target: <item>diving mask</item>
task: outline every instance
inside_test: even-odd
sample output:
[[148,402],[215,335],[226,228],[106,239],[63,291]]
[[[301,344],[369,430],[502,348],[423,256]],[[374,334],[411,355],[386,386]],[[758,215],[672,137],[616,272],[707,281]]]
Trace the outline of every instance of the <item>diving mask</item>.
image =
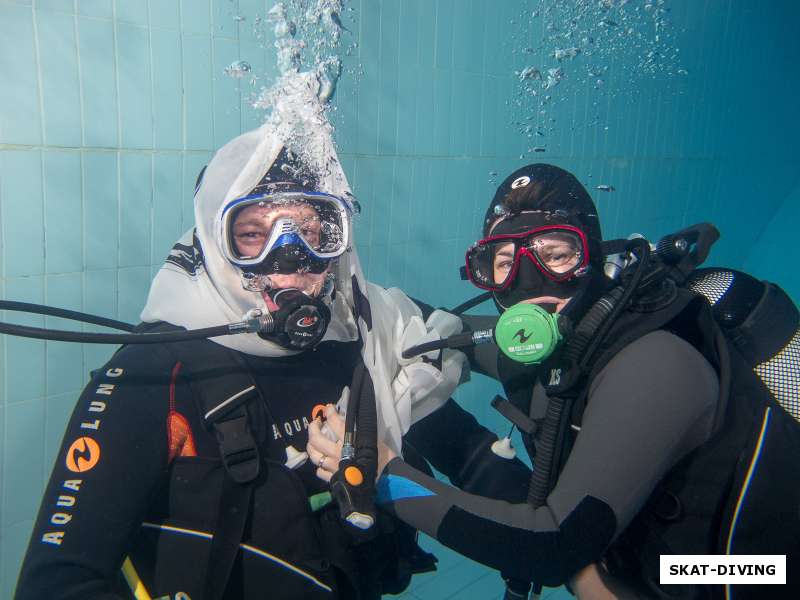
[[233,200],[222,208],[219,237],[222,253],[229,262],[245,271],[258,274],[307,272],[322,273],[331,259],[341,256],[348,247],[350,226],[353,208],[349,201],[329,194],[306,191],[293,191],[270,194],[254,194]]
[[585,272],[589,262],[588,242],[584,232],[579,228],[569,225],[563,224],[532,228],[522,232],[494,235],[481,240],[468,249],[466,256],[466,268],[470,281],[479,288],[494,291],[502,291],[509,287],[517,276],[523,258],[528,258],[547,279],[559,283],[569,281]]

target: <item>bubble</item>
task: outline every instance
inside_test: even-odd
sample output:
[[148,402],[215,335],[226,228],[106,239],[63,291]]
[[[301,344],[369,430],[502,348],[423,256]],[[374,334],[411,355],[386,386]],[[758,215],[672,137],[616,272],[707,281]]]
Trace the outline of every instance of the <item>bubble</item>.
[[604,184],[600,184],[595,187],[595,189],[602,191],[608,192],[612,192],[616,190],[615,189],[612,185]]
[[244,77],[251,72],[251,65],[247,62],[243,60],[239,60],[232,63],[224,69],[224,73],[228,76],[233,78],[240,79]]
[[572,47],[570,48],[558,49],[554,50],[552,55],[556,60],[561,61],[566,59],[570,59],[575,57],[582,52],[579,47]]
[[545,89],[550,89],[558,85],[563,77],[564,73],[561,67],[548,69],[547,74],[547,79],[542,87]]
[[[642,78],[674,77],[686,74],[678,63],[679,49],[674,47],[674,35],[667,17],[669,0],[643,0],[636,2],[620,0],[543,0],[531,11],[519,11],[523,21],[508,33],[519,41],[514,49],[518,55],[537,55],[542,57],[538,64],[530,64],[514,74],[518,83],[513,100],[507,104],[522,114],[512,119],[518,121],[546,114],[545,105],[559,106],[582,94],[592,93],[595,98],[601,94],[610,97],[634,97],[648,87],[640,85]],[[614,80],[606,77],[610,64],[617,65]],[[528,139],[531,132],[517,125],[516,129]],[[605,102],[598,104],[594,98],[589,98],[594,106],[606,106]],[[581,127],[573,120],[568,127]],[[653,7],[648,11],[643,10],[645,3]],[[533,20],[542,16],[542,24]]]
[[518,73],[518,77],[520,81],[523,81],[531,79],[541,79],[541,74],[540,70],[534,67],[530,66],[523,69],[522,71]]

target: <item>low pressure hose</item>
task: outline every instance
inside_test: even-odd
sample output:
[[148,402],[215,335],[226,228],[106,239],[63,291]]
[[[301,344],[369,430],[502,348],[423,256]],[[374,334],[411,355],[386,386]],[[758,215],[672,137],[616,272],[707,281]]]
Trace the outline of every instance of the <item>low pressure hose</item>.
[[374,483],[377,466],[377,414],[374,388],[369,382],[365,364],[361,361],[356,367],[353,376],[345,420],[345,429],[339,468],[330,479],[331,493],[338,505],[340,517],[355,529],[349,530],[361,536],[369,536],[373,535],[376,518],[374,499]]
[[[628,283],[624,286],[615,287],[593,305],[577,326],[564,351],[564,357],[569,367],[575,366],[582,370],[586,368],[591,358],[599,347],[610,328],[630,301],[647,267],[650,252],[649,243],[642,239],[635,239],[630,241],[629,249],[639,248],[642,252],[635,272]],[[560,394],[550,397],[544,420],[541,427],[535,467],[530,480],[528,499],[530,504],[535,508],[543,506],[550,491],[555,451],[561,429],[561,422],[567,399]]]
[[356,418],[359,413],[360,408],[364,377],[366,368],[362,360],[357,365],[352,377],[350,393],[345,420],[345,430],[343,438],[342,459],[352,459],[355,455],[355,432]]
[[107,318],[61,308],[53,307],[30,303],[4,300],[0,300],[0,310],[4,310],[38,314],[83,322],[102,326],[123,331],[131,332],[135,329],[134,325],[128,323]]
[[441,350],[446,348],[455,349],[470,347],[484,343],[492,342],[494,333],[492,329],[465,332],[453,335],[446,338],[423,343],[403,350],[402,356],[405,360],[428,352]]
[[[564,397],[559,395],[550,397],[544,419],[541,425],[535,463],[529,486],[528,501],[535,509],[545,504],[550,487],[550,481],[552,476],[553,460],[560,430],[561,421],[566,401]],[[564,350],[564,357],[568,365],[576,365],[591,341],[593,336],[610,315],[624,293],[623,287],[616,287],[603,296],[590,309],[577,325]]]
[[0,322],[0,334],[4,334],[53,341],[105,344],[151,344],[176,342],[244,333],[272,332],[275,326],[272,316],[269,312],[254,311],[241,322],[193,330],[145,333],[132,333],[136,327],[127,323],[74,311],[41,305],[7,301],[0,301],[0,310],[20,311],[57,317],[119,329],[129,333],[101,333],[58,330]]

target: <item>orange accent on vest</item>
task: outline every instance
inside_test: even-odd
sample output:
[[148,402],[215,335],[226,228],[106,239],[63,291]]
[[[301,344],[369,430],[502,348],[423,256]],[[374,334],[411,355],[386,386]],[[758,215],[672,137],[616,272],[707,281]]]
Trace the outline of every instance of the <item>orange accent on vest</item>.
[[183,415],[175,411],[170,411],[168,418],[168,432],[169,454],[168,461],[170,462],[176,457],[197,456],[197,453],[191,429],[188,422]]
[[176,387],[176,380],[182,366],[182,362],[177,362],[174,366],[171,374],[171,378],[169,390],[169,410],[167,418],[168,454],[168,463],[178,456],[197,456],[196,448],[191,428],[185,417],[176,411],[175,391]]

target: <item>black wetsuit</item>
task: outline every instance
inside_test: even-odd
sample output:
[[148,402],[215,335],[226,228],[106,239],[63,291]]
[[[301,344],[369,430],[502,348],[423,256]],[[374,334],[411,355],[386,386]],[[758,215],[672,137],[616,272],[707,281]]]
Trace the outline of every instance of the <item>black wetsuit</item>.
[[[79,399],[68,427],[41,505],[17,588],[17,599],[104,599],[132,597],[119,572],[126,555],[152,597],[183,592],[196,599],[202,592],[211,536],[219,517],[223,472],[218,441],[205,423],[196,399],[198,387],[220,374],[213,364],[199,373],[166,346],[131,346],[122,349],[96,374]],[[337,401],[359,358],[358,344],[329,342],[296,357],[260,358],[239,353],[260,393],[254,402],[263,409],[252,411],[252,427],[266,460],[253,494],[252,511],[224,598],[256,598],[269,588],[271,598],[355,598],[353,588],[364,585],[364,597],[374,597],[377,584],[384,586],[409,546],[403,535],[414,543],[411,529],[399,536],[383,516],[379,521],[399,546],[355,543],[342,530],[333,503],[312,515],[308,498],[328,490],[310,462],[294,470],[284,467],[286,444],[305,451],[308,423],[314,406]],[[409,435],[405,450],[423,456],[455,483],[486,496],[522,502],[530,472],[521,462],[499,459],[488,449],[496,438],[452,400],[413,428]],[[431,443],[440,431],[447,431],[448,444]],[[397,571],[400,583],[409,571]],[[372,571],[388,567],[382,576]]]
[[[525,502],[509,503],[470,495],[421,474],[399,459],[390,462],[378,484],[379,502],[402,519],[459,552],[516,578],[548,585],[561,585],[584,566],[601,558],[606,548],[632,521],[665,473],[684,456],[708,439],[717,418],[719,389],[718,376],[707,360],[690,344],[667,331],[655,331],[630,344],[610,361],[591,384],[581,429],[565,466],[545,505],[535,510]],[[532,400],[532,416],[543,416],[547,401],[542,386],[537,383]]]
[[[38,515],[17,588],[17,599],[118,598],[131,596],[120,584],[119,570],[126,555],[130,555],[143,580],[157,588],[148,590],[153,597],[182,591],[199,598],[210,540],[220,508],[218,497],[222,473],[219,447],[213,433],[207,429],[192,396],[187,367],[161,346],[128,346],[115,355],[83,391],[68,426]],[[328,485],[316,478],[311,463],[294,470],[284,467],[286,442],[302,452],[306,448],[308,423],[315,404],[335,403],[351,376],[358,354],[358,344],[326,343],[303,355],[281,358],[245,357],[261,397],[268,405],[266,423],[253,429],[269,465],[253,491],[253,509],[226,598],[256,597],[254,589],[281,590],[284,598],[336,597],[337,578],[328,564],[308,497],[325,490]],[[175,572],[166,577],[136,559],[139,548],[156,548],[164,567]]]

